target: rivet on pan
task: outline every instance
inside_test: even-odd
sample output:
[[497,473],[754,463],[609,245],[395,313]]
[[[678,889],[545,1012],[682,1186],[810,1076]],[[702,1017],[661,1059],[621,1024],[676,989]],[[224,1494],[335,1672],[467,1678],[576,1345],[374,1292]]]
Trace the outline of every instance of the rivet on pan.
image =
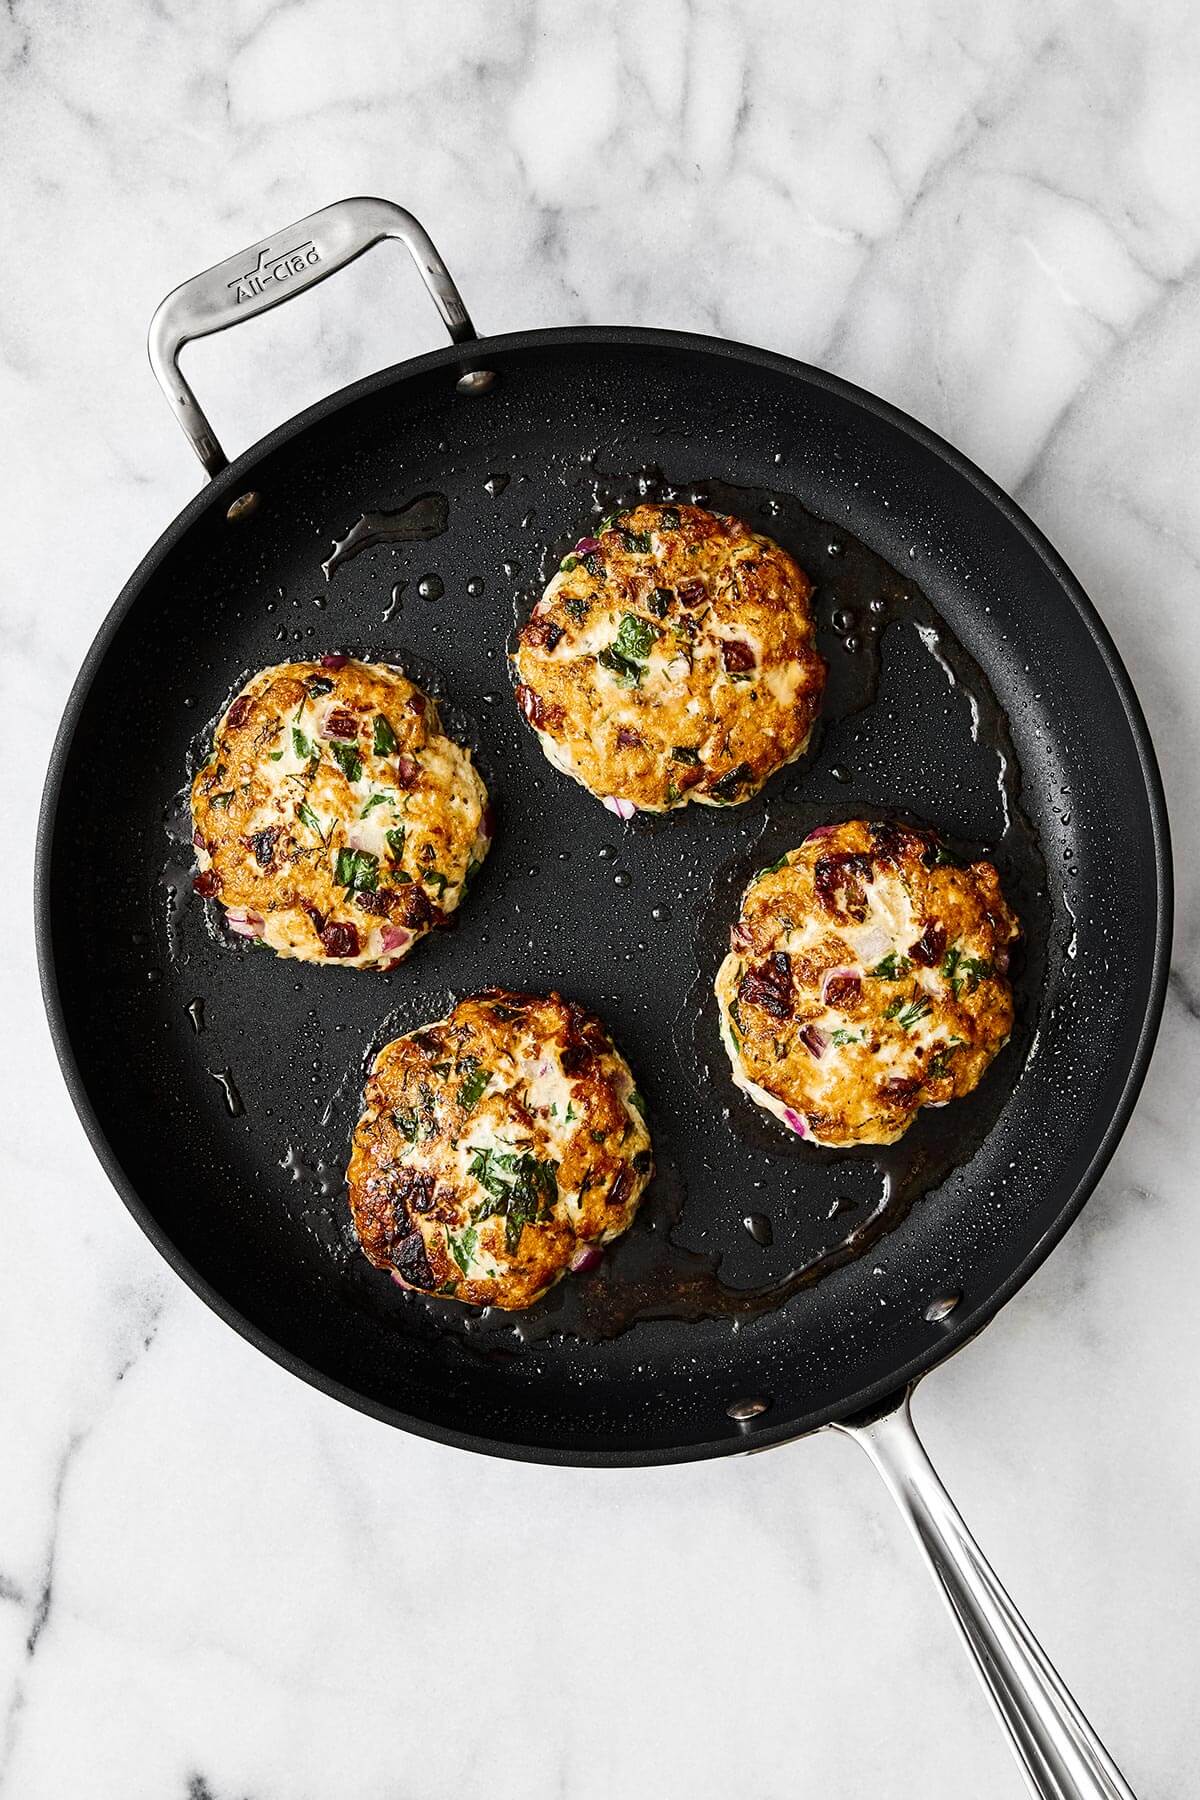
[[924,1319],[929,1322],[941,1322],[948,1318],[958,1304],[961,1298],[960,1294],[955,1293],[936,1298],[925,1308]]
[[739,1424],[746,1424],[762,1414],[767,1410],[769,1402],[761,1398],[743,1398],[731,1402],[726,1409],[727,1416]]
[[249,517],[258,509],[260,502],[260,495],[254,491],[250,491],[241,495],[231,502],[227,509],[226,517],[229,522],[237,523]]
[[480,394],[491,388],[495,380],[495,372],[488,370],[465,371],[456,381],[456,390],[460,393],[471,395]]

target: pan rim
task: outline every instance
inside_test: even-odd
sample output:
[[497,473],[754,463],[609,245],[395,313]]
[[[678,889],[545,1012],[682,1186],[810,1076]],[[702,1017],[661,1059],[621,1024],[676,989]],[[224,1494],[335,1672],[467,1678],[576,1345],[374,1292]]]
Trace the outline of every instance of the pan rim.
[[[383,1423],[446,1446],[519,1461],[581,1467],[646,1467],[704,1460],[769,1448],[878,1407],[975,1337],[1045,1261],[1089,1199],[1124,1133],[1149,1067],[1165,1002],[1173,915],[1172,857],[1165,794],[1146,718],[1116,645],[1090,598],[1054,547],[1011,496],[951,444],[907,413],[837,375],[774,351],[699,334],[630,326],[572,326],[509,333],[435,350],[368,375],[298,413],[246,449],[189,501],[141,560],[101,622],[70,690],[49,760],[37,827],[34,868],[35,939],[41,990],[54,1048],[70,1098],[98,1161],[129,1212],[166,1263],[212,1311],[257,1350],[317,1390]],[[1116,1107],[1087,1167],[1051,1223],[1007,1277],[921,1354],[844,1402],[789,1421],[745,1430],[731,1423],[722,1437],[690,1444],[614,1449],[507,1440],[460,1430],[369,1399],[289,1351],[227,1301],[177,1249],[128,1178],[93,1107],[66,1023],[53,947],[50,859],[64,772],[84,702],[115,634],[147,582],[204,510],[238,487],[264,458],[339,411],[381,389],[440,369],[485,366],[490,358],[576,344],[650,347],[725,357],[834,394],[913,440],[978,492],[1038,556],[1091,637],[1126,718],[1143,786],[1155,856],[1154,948],[1146,1003]]]

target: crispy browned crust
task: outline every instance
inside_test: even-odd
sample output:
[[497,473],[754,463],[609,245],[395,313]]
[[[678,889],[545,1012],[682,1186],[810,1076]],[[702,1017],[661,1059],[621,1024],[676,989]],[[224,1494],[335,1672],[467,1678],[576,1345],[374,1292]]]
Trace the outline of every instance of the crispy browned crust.
[[1019,924],[1003,898],[996,869],[986,860],[960,867],[950,862],[934,833],[892,823],[853,821],[815,833],[774,868],[761,872],[747,888],[716,985],[725,1039],[738,1083],[803,1134],[827,1145],[895,1142],[923,1106],[942,1104],[971,1092],[1012,1030],[1013,1000],[1007,973],[1009,944],[1019,933]]
[[[192,812],[198,868],[197,888],[282,955],[365,966],[390,966],[455,908],[488,846],[487,797],[469,754],[442,734],[435,704],[394,667],[335,658],[336,667],[306,661],[262,670],[247,683],[216,727],[212,754],[192,783]],[[371,886],[350,887],[338,879],[339,852],[358,847],[375,856]],[[404,841],[399,851],[389,845],[387,831]]]
[[[518,704],[552,760],[597,795],[656,812],[698,801],[729,805],[754,795],[772,773],[805,750],[819,707],[827,670],[815,648],[810,580],[781,547],[733,518],[693,506],[646,504],[623,514],[582,553],[567,556],[520,635],[514,658]],[[621,658],[623,621],[625,633],[646,647],[643,656]]]
[[[400,1037],[380,1051],[366,1085],[364,1110],[355,1131],[347,1178],[353,1222],[367,1257],[406,1286],[476,1304],[516,1310],[529,1306],[563,1275],[582,1252],[599,1247],[629,1228],[652,1169],[651,1144],[631,1075],[600,1021],[570,1001],[491,989],[459,1002],[447,1018]],[[503,1200],[472,1172],[486,1151],[524,1161],[523,1191]],[[504,1182],[521,1174],[510,1169],[491,1176]]]

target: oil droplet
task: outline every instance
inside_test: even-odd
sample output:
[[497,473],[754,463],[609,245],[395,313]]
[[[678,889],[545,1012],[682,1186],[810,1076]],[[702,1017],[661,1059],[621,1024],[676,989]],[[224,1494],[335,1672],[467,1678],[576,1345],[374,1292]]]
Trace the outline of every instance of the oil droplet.
[[328,581],[337,567],[371,545],[381,542],[408,542],[427,541],[444,533],[448,526],[449,509],[446,497],[438,493],[426,493],[415,497],[395,512],[363,513],[343,540],[335,540],[332,555],[321,565]]
[[850,633],[856,625],[856,614],[851,610],[842,608],[834,613],[832,622],[835,630],[842,634]]
[[471,577],[466,584],[466,591],[469,596],[475,598],[483,594],[484,590],[484,583],[481,577]]
[[769,1218],[763,1214],[756,1213],[747,1215],[742,1219],[743,1226],[756,1243],[763,1246],[770,1246],[773,1242],[773,1230]]
[[509,484],[510,478],[509,474],[502,472],[496,472],[489,475],[484,484],[486,492],[493,497],[498,497]]
[[599,859],[604,861],[611,860],[614,854],[613,848],[608,845],[602,845],[597,853]]
[[404,579],[395,582],[392,586],[390,600],[382,615],[383,622],[388,622],[394,615],[402,610],[402,599],[404,591],[408,584]]
[[770,517],[775,517],[779,515],[780,509],[779,503],[773,499],[768,499],[763,502],[760,508],[760,512],[764,515]]
[[436,601],[444,595],[444,584],[439,576],[435,573],[430,573],[420,578],[417,584],[417,592],[424,599],[428,601]]
[[619,887],[625,888],[630,886],[632,878],[629,872],[624,870],[617,870],[614,875],[614,884]]
[[856,1203],[853,1199],[844,1195],[834,1197],[826,1215],[827,1219],[833,1219],[845,1212],[853,1209]]
[[869,603],[869,608],[871,612],[877,615],[881,615],[887,611],[887,603],[885,599],[881,597],[874,597]]
[[956,1294],[952,1294],[939,1297],[929,1303],[924,1312],[924,1318],[929,1322],[940,1322],[948,1318],[960,1301],[962,1295]]
[[200,1033],[205,1029],[204,1010],[204,1000],[200,998],[195,998],[188,1003],[185,1010],[195,1032]]
[[243,1115],[245,1110],[243,1102],[229,1070],[209,1071],[212,1077],[222,1088],[227,1109],[230,1115],[235,1117]]
[[668,908],[662,905],[655,905],[651,910],[651,918],[657,922],[665,922],[669,920],[671,915]]
[[832,556],[838,556],[842,554],[843,550],[843,545],[837,541],[830,541],[827,546],[828,554]]
[[857,636],[850,635],[846,637],[844,641],[844,648],[848,654],[856,654],[860,648],[860,641]]
[[844,767],[839,765],[831,768],[830,772],[833,779],[842,784],[847,784],[851,782],[852,778],[852,772]]

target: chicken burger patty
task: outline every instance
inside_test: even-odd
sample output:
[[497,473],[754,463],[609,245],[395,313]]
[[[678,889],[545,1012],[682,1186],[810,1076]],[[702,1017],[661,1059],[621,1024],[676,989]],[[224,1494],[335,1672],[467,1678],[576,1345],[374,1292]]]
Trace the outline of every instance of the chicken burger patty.
[[760,872],[746,889],[716,985],[722,1032],[737,1085],[801,1136],[823,1145],[886,1144],[901,1138],[923,1105],[939,1106],[971,1092],[1011,1033],[1014,1006],[1007,974],[1010,944],[1020,931],[992,865],[984,860],[959,867],[932,832],[890,822],[855,821],[820,828],[773,866]]
[[487,793],[467,751],[442,734],[435,703],[394,667],[331,656],[317,662],[285,664],[263,670],[248,681],[216,726],[212,754],[194,778],[191,799],[199,894],[220,902],[233,932],[265,942],[281,956],[364,967],[392,967],[427,932],[455,911],[490,844]]
[[732,517],[685,504],[643,504],[616,517],[564,559],[519,637],[514,659],[519,707],[551,760],[625,818],[638,809],[661,812],[695,801],[723,806],[752,797],[775,771],[804,753],[819,707],[827,670],[814,645],[810,581],[785,550]]
[[602,1246],[629,1228],[653,1168],[651,1142],[632,1075],[600,1022],[572,1002],[491,989],[458,1003],[448,1017],[391,1041],[377,1056],[365,1090],[365,1109],[355,1130],[347,1178],[353,1222],[367,1258],[407,1287],[462,1301],[514,1311],[530,1306],[569,1270],[591,1267]]

